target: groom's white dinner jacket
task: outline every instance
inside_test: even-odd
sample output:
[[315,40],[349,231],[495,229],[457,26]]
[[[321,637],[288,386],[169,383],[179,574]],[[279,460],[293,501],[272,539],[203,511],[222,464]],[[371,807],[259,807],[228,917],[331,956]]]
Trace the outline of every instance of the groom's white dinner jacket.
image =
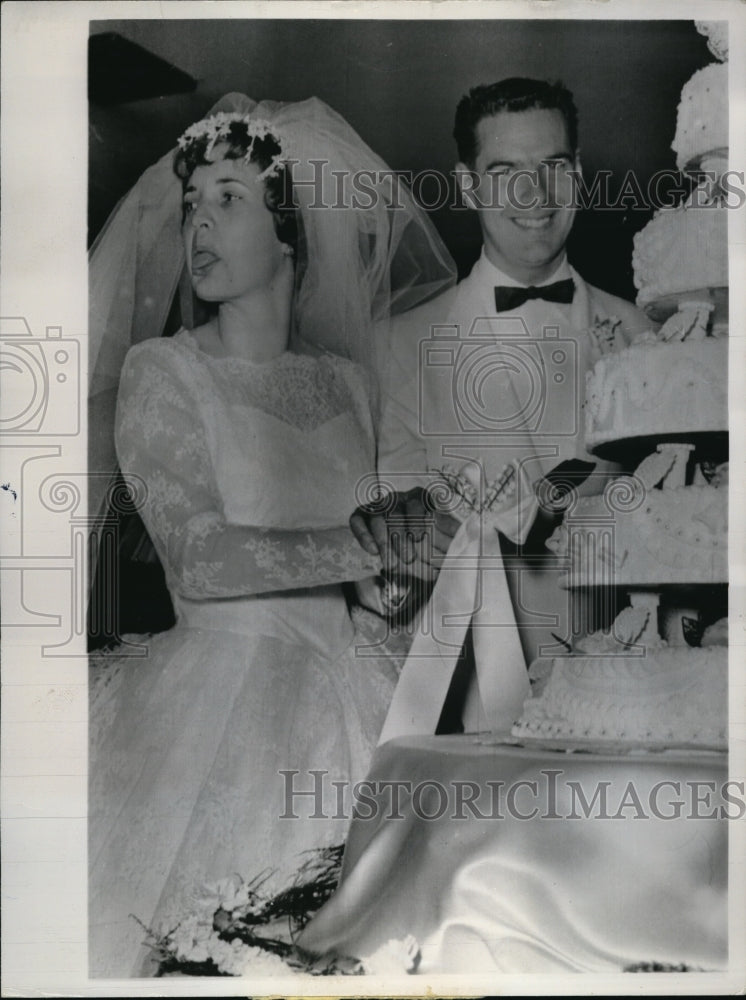
[[[494,287],[519,285],[487,261],[484,251],[469,276],[439,298],[395,319],[391,329],[388,377],[382,403],[378,458],[378,481],[400,491],[432,481],[432,471],[446,467],[459,471],[468,461],[480,463],[487,482],[492,481],[509,460],[522,463],[525,483],[534,484],[565,459],[578,459],[595,462],[592,474],[581,489],[585,493],[601,492],[609,474],[621,467],[587,454],[584,444],[585,375],[600,353],[588,331],[594,323],[617,318],[616,342],[622,345],[651,324],[632,304],[587,284],[564,259],[544,284],[570,278],[575,282],[574,300],[567,305],[534,298],[505,313],[497,314]],[[522,647],[525,666],[554,645],[556,635],[567,635],[580,614],[584,621],[599,621],[580,605],[588,599],[561,589],[558,570],[541,544],[538,554],[516,552],[504,570],[513,608],[491,609],[504,622],[514,621],[518,629],[513,645]],[[466,727],[480,726],[472,685],[463,718]],[[495,580],[483,579],[483,601],[494,602]],[[498,648],[506,649],[509,637],[504,629],[493,633]]]
[[[569,305],[534,298],[500,315],[496,312],[494,286],[521,286],[490,263],[484,251],[468,277],[443,295],[393,320],[378,442],[378,471],[382,479],[390,477],[393,488],[403,490],[422,481],[418,474],[447,465],[457,466],[478,455],[489,477],[509,459],[533,456],[534,466],[527,469],[532,481],[569,457],[596,461],[597,471],[606,465],[585,452],[583,406],[586,373],[599,356],[588,330],[594,322],[618,318],[617,342],[628,343],[632,335],[650,327],[650,321],[632,304],[586,283],[564,258],[553,274],[538,287],[571,277],[575,283],[574,299]],[[489,408],[497,400],[497,412]]]

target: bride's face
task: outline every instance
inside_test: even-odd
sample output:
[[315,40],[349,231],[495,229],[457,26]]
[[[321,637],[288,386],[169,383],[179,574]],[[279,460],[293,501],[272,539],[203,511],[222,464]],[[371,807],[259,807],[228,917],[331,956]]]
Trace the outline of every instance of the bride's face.
[[[256,165],[238,160],[218,159],[211,163],[195,168],[184,189],[184,216],[183,233],[187,264],[195,292],[204,301],[219,302],[234,300],[271,285],[278,270],[287,259],[282,253],[282,246],[275,233],[272,214],[264,202],[265,186],[258,179],[260,171]],[[215,153],[220,156],[220,147],[216,147]]]

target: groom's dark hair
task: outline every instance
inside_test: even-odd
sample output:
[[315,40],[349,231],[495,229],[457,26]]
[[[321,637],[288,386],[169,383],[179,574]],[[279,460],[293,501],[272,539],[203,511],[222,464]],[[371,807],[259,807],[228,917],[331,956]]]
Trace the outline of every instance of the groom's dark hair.
[[490,85],[473,87],[461,100],[457,108],[453,134],[457,144],[459,160],[473,169],[478,152],[478,142],[476,131],[480,121],[504,111],[517,112],[535,109],[555,109],[563,113],[573,154],[577,151],[578,131],[578,117],[572,94],[559,82],[551,83],[547,81],[513,77]]

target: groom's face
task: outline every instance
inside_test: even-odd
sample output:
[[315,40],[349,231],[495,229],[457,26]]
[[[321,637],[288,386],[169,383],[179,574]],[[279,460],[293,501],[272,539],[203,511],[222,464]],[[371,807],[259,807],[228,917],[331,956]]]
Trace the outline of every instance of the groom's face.
[[[472,170],[462,163],[457,168],[467,204],[478,211],[487,256],[496,266],[515,279],[528,284],[543,280],[551,275],[563,255],[575,215],[573,171],[579,166],[570,142],[566,123],[562,112],[556,109],[531,109],[520,112],[503,111],[482,119],[477,126],[478,153]],[[469,177],[473,187],[468,191]]]

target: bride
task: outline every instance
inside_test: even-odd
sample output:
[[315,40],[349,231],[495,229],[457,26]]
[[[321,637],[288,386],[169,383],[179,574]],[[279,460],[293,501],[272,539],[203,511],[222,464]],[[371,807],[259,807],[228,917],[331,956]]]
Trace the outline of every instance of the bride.
[[[168,313],[159,261],[174,274],[182,268],[173,209],[179,211],[186,264],[194,294],[213,309],[207,322],[169,337],[150,336],[129,350],[121,372],[116,415],[116,449],[123,476],[145,493],[141,515],[162,562],[178,620],[175,628],[150,638],[144,658],[108,655],[92,676],[90,730],[90,972],[95,978],[137,975],[148,969],[143,927],[173,927],[185,916],[200,885],[236,873],[274,872],[278,882],[298,867],[302,850],[343,842],[347,825],[333,783],[362,779],[397,678],[391,659],[356,654],[356,632],[340,585],[378,574],[381,562],[362,551],[346,525],[359,500],[359,487],[375,468],[374,434],[381,321],[433,295],[454,279],[448,258],[432,228],[407,193],[377,181],[374,204],[353,202],[355,173],[386,168],[339,116],[317,99],[289,105],[261,104],[231,94],[216,113],[185,131],[172,165],[164,160],[147,172],[93,250],[91,283],[94,315],[114,317],[101,336],[100,358],[117,356],[113,330],[142,341],[137,316]],[[132,301],[123,293],[124,274],[134,275]]]

